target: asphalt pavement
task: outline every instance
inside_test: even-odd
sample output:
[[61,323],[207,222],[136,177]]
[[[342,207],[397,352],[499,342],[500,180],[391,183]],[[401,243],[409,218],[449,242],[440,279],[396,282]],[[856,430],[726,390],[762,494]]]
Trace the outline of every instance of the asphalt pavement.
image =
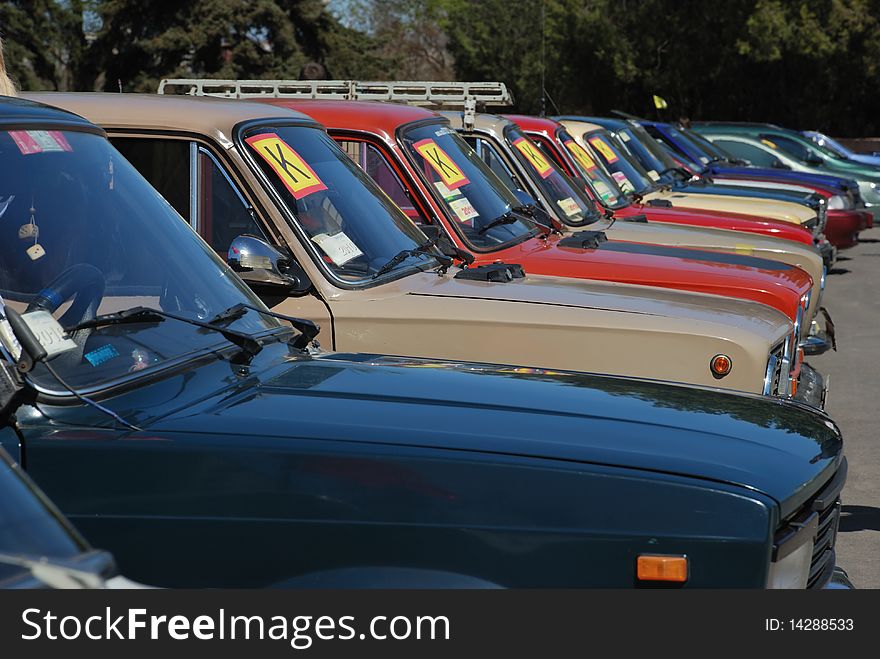
[[815,368],[830,378],[829,396],[826,408],[843,432],[849,469],[847,483],[842,495],[843,505],[837,544],[837,561],[849,574],[857,588],[880,588],[880,427],[880,298],[880,227],[862,233],[859,246],[840,252],[839,260],[827,278],[824,306],[831,312],[835,325],[839,350],[806,360]]

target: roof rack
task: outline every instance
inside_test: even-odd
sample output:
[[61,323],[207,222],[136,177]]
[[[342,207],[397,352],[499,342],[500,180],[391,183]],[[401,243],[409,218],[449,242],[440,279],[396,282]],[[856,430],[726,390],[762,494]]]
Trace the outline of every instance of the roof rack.
[[265,97],[388,101],[430,106],[463,107],[468,99],[473,98],[476,103],[488,106],[513,106],[513,96],[503,82],[381,81],[331,80],[230,80],[193,78],[189,79],[162,79],[158,89],[158,94],[181,94],[235,98]]
[[190,79],[162,79],[157,93],[246,99],[251,98],[280,98],[362,100],[402,103],[440,109],[462,109],[465,113],[465,123],[473,124],[473,116],[478,108],[512,106],[514,102],[513,95],[503,82],[385,81],[327,80],[242,80],[194,78]]

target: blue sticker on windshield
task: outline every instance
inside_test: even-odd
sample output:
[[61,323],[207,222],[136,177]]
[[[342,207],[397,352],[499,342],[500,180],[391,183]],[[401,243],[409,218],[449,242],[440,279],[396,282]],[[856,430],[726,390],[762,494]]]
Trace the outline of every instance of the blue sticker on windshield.
[[97,367],[114,358],[119,356],[119,354],[115,347],[111,345],[105,345],[84,355],[85,359],[93,366]]

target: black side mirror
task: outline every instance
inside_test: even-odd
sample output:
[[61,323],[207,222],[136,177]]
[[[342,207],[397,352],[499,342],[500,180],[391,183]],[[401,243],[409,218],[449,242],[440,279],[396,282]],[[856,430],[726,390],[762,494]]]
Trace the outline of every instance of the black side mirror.
[[824,161],[819,157],[814,154],[810,153],[811,154],[807,154],[804,160],[805,163],[812,166],[820,166],[824,164]]
[[285,297],[298,297],[308,294],[314,287],[305,271],[296,261],[261,239],[251,235],[245,234],[234,239],[229,248],[226,261],[268,306],[273,306]]

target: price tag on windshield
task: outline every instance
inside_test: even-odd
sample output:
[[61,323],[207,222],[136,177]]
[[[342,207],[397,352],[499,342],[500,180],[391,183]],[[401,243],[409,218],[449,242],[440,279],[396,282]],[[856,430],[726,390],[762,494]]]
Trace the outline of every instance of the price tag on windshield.
[[425,161],[441,178],[447,189],[453,190],[470,183],[464,173],[452,159],[434,140],[424,139],[414,144],[413,148],[420,154]]
[[613,178],[623,192],[626,193],[634,191],[634,187],[625,175],[621,172],[614,172],[612,175]]
[[343,232],[330,235],[323,233],[315,235],[312,239],[336,265],[341,267],[346,263],[364,254],[351,239]]
[[466,222],[475,217],[479,216],[479,212],[475,209],[467,197],[463,197],[452,201],[448,204],[461,222]]
[[616,162],[619,158],[617,156],[608,144],[600,137],[593,137],[588,140],[591,145],[598,150],[609,164]]
[[328,188],[304,159],[275,133],[264,133],[250,137],[245,140],[272,168],[297,201],[311,194]]
[[550,163],[533,143],[524,136],[513,141],[513,145],[521,152],[542,178],[546,178],[554,171]]
[[573,217],[578,215],[582,212],[580,207],[572,197],[568,197],[561,200],[557,200],[557,204],[568,217]]
[[78,348],[77,344],[66,335],[59,322],[48,311],[33,311],[22,315],[22,318],[45,349],[49,357]]

